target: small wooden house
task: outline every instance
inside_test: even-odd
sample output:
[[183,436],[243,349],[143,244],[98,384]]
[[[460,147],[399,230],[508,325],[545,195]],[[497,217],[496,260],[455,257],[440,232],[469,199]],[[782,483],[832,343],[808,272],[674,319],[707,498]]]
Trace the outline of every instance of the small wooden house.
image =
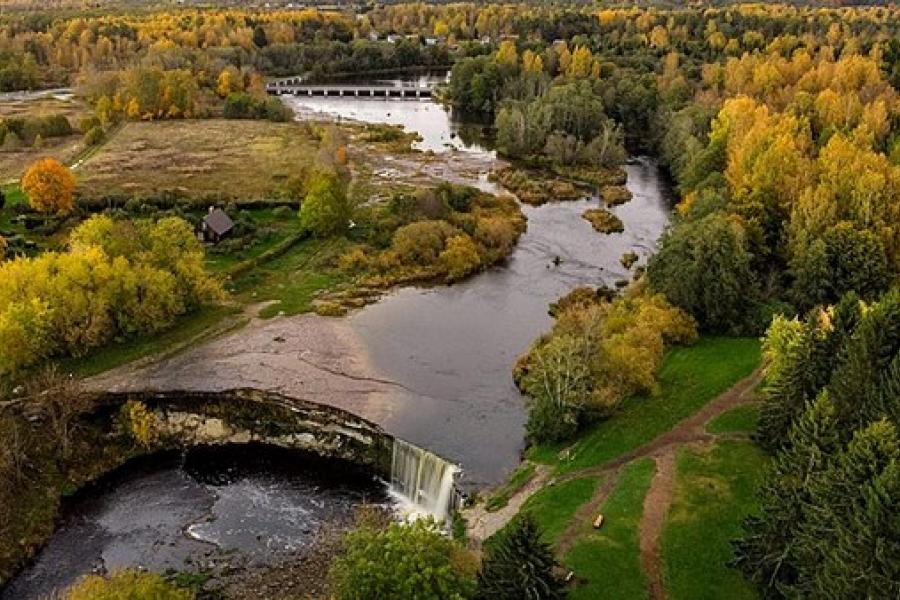
[[230,217],[222,210],[218,208],[210,207],[209,212],[204,218],[199,227],[197,234],[199,239],[204,242],[217,243],[229,235],[232,231],[234,227],[234,223]]

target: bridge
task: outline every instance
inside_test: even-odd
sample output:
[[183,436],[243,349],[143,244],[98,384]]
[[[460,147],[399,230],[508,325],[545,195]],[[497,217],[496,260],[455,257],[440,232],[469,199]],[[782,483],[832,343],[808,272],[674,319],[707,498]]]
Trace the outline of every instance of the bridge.
[[432,98],[435,86],[430,84],[413,84],[403,85],[379,84],[310,84],[303,82],[302,78],[297,77],[273,81],[267,84],[266,88],[268,93],[272,95],[288,95],[314,97],[349,97],[416,100],[423,98]]

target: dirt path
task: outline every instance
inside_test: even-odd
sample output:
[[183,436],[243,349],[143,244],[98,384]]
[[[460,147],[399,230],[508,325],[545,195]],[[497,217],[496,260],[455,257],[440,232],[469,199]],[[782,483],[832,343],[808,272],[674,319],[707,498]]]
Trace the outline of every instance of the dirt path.
[[672,500],[676,468],[676,453],[674,447],[655,458],[656,470],[648,492],[644,499],[643,512],[639,530],[639,543],[642,567],[648,579],[650,600],[663,600],[666,596],[661,563],[661,549],[660,540],[667,513]]
[[468,524],[467,536],[477,549],[485,540],[498,531],[517,514],[527,499],[548,482],[550,474],[550,468],[545,465],[538,465],[534,476],[525,486],[509,498],[507,505],[496,511],[492,512],[486,511],[483,504],[479,504],[464,511],[463,515],[466,519]]
[[[716,435],[706,431],[707,424],[720,415],[745,402],[762,378],[761,370],[757,369],[696,412],[653,440],[604,464],[573,471],[554,479],[556,483],[589,476],[603,477],[603,482],[590,500],[579,508],[555,545],[556,554],[562,558],[583,534],[617,483],[619,474],[624,466],[642,458],[652,458],[656,464],[656,471],[644,501],[639,533],[640,560],[648,579],[650,600],[663,600],[666,596],[662,566],[660,541],[668,510],[673,497],[678,450],[688,445],[704,445],[723,439],[743,438],[743,435],[727,434]],[[550,468],[543,466],[544,471],[513,497],[505,509],[489,514],[480,505],[467,511],[470,539],[479,544],[513,518],[527,499],[543,487],[545,481],[550,481]]]
[[559,480],[564,481],[591,475],[604,475],[638,459],[646,457],[656,457],[672,449],[689,443],[710,442],[719,437],[706,431],[706,424],[715,418],[744,402],[761,379],[761,372],[757,370],[750,375],[741,380],[691,416],[680,422],[676,426],[647,443],[603,464],[574,471],[563,475]]
[[577,510],[572,520],[561,535],[555,546],[556,552],[558,556],[564,557],[582,534],[587,524],[591,524],[598,513],[600,508],[614,488],[618,480],[620,469],[613,469],[606,477],[591,499]]

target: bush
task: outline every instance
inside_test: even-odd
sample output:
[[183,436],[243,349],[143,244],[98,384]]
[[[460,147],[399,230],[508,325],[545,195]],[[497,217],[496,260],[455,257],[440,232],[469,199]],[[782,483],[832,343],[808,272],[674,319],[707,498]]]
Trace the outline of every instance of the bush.
[[89,146],[93,146],[98,144],[104,139],[105,133],[101,126],[95,126],[88,130],[87,131],[84,136],[84,140],[85,144]]
[[437,598],[444,600],[461,600],[471,597],[474,590],[474,560],[458,543],[445,537],[432,520],[419,520],[409,525],[393,523],[383,530],[364,525],[347,535],[345,554],[335,559],[330,572],[335,597],[339,600],[423,600]]
[[193,600],[197,597],[194,592],[176,587],[157,574],[132,570],[124,570],[112,575],[107,578],[95,575],[90,575],[82,578],[62,595],[62,600]]
[[435,220],[413,222],[400,228],[394,234],[391,247],[400,263],[405,265],[426,266],[435,264],[438,260],[448,238],[456,234],[457,230],[445,221]]
[[447,281],[453,281],[461,279],[479,269],[481,262],[477,248],[468,235],[459,235],[448,239],[445,248],[439,257],[442,264],[447,271]]
[[277,97],[266,97],[260,101],[247,92],[231,92],[225,99],[223,110],[224,118],[235,119],[264,119],[275,122],[285,122],[290,120],[293,114],[291,110],[282,103]]
[[148,409],[146,405],[139,401],[129,399],[121,408],[119,414],[119,423],[126,435],[139,446],[146,449],[155,446],[159,439],[160,434],[154,413]]

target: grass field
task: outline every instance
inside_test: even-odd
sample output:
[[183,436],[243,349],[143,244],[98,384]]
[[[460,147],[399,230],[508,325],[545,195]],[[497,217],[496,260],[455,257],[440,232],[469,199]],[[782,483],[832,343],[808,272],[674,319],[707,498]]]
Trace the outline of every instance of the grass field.
[[567,527],[577,509],[592,498],[599,482],[598,477],[584,477],[574,479],[561,483],[546,486],[528,499],[520,511],[532,514],[544,533],[544,541],[553,544]]
[[[32,162],[43,157],[53,157],[65,163],[69,162],[84,149],[81,133],[77,133],[72,136],[45,139],[42,147],[37,149],[26,147],[10,150],[0,149],[0,185],[18,181]],[[12,98],[0,99],[0,118],[29,117],[63,114],[68,118],[73,128],[78,126],[80,120],[90,114],[86,106],[74,98],[48,96],[39,98],[20,99]]]
[[616,486],[600,509],[605,519],[603,527],[599,530],[594,530],[590,522],[583,524],[579,538],[563,559],[564,564],[578,574],[583,580],[569,595],[570,600],[633,599],[638,600],[647,596],[646,581],[640,564],[638,530],[644,499],[654,473],[654,465],[652,459],[642,459],[631,464],[623,469]]
[[709,423],[706,429],[711,433],[745,433],[750,434],[756,431],[759,418],[759,406],[755,404],[747,404],[749,405],[739,406],[729,411],[724,413]]
[[722,441],[710,448],[698,450],[685,449],[679,454],[675,493],[662,538],[663,567],[669,597],[675,600],[699,600],[725,598],[736,600],[757,598],[756,592],[739,572],[726,566],[732,558],[731,541],[739,536],[741,520],[755,509],[755,491],[758,487],[766,460],[765,455],[751,442]]
[[486,501],[485,506],[487,511],[492,512],[498,510],[508,504],[509,498],[515,494],[531,481],[536,472],[536,466],[532,463],[525,463],[516,469],[501,488],[497,489]]
[[305,166],[311,164],[316,156],[317,142],[310,137],[304,128],[295,123],[274,123],[265,121],[209,119],[144,123],[130,122],[79,168],[78,195],[85,199],[110,196],[150,198],[166,194],[189,199],[256,200],[276,197],[289,177],[300,174]]
[[538,446],[529,451],[529,459],[556,465],[561,473],[603,463],[652,440],[701,408],[740,379],[750,374],[760,361],[760,343],[754,338],[702,337],[694,346],[675,348],[668,352],[659,373],[660,393],[655,396],[639,396],[626,400],[614,415],[583,433],[572,447],[569,460],[561,460],[558,455],[564,446]]
[[238,310],[235,306],[211,306],[179,318],[171,328],[159,333],[140,336],[121,342],[116,342],[92,351],[85,356],[67,359],[60,362],[63,371],[83,377],[91,376],[147,356],[154,355],[179,347],[204,333],[227,316],[235,314]]

